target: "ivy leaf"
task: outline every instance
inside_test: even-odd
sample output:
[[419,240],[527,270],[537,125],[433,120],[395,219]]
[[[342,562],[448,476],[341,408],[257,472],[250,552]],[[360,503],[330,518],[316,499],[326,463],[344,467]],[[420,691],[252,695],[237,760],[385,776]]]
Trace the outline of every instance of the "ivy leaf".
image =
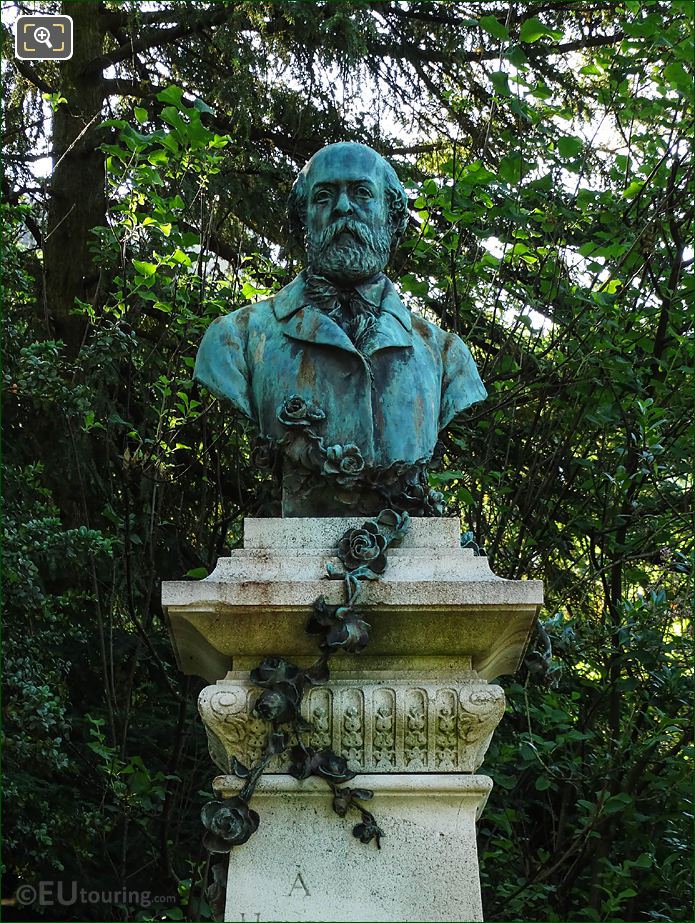
[[500,23],[494,16],[482,16],[478,21],[481,28],[485,31],[497,38],[504,39],[504,40],[509,39],[509,33],[505,26]]
[[149,278],[150,277],[154,276],[157,270],[157,265],[146,261],[140,261],[134,259],[132,263],[138,274]]
[[148,161],[153,165],[161,165],[167,163],[169,159],[167,152],[161,149],[157,149],[148,155]]
[[171,257],[172,261],[178,264],[182,265],[191,266],[191,261],[190,257],[179,248],[177,248]]
[[193,104],[194,108],[200,112],[202,112],[210,114],[214,114],[214,110],[209,106],[201,99],[197,98]]
[[504,71],[495,71],[490,74],[490,79],[495,89],[500,96],[507,97],[511,97],[512,93],[509,87],[508,76]]
[[156,95],[157,100],[161,102],[166,103],[181,108],[181,104],[184,90],[176,85],[173,85],[166,88]]
[[180,132],[182,136],[187,136],[187,125],[183,120],[177,108],[172,106],[167,106],[161,111],[160,116],[167,123]]
[[563,35],[562,31],[552,29],[544,24],[536,17],[531,17],[523,22],[520,31],[519,37],[521,41],[528,43],[532,43],[545,36],[555,39],[560,39]]
[[633,803],[633,798],[628,794],[624,792],[621,792],[607,799],[603,806],[603,810],[605,814],[613,814],[625,810],[625,808]]
[[672,62],[665,66],[662,74],[668,83],[681,93],[688,96],[692,95],[692,88],[693,80],[691,76],[680,62]]
[[165,919],[170,920],[179,921],[184,920],[184,916],[183,911],[180,907],[172,907],[166,909],[163,915]]
[[524,161],[521,155],[515,153],[501,158],[499,163],[498,172],[500,179],[510,184],[517,184],[534,168],[535,164],[528,161]]
[[583,144],[582,140],[574,136],[563,136],[558,139],[557,143],[558,151],[563,158],[572,158],[577,156],[583,149]]
[[518,69],[523,68],[528,62],[528,58],[520,45],[514,45],[505,52],[505,58]]

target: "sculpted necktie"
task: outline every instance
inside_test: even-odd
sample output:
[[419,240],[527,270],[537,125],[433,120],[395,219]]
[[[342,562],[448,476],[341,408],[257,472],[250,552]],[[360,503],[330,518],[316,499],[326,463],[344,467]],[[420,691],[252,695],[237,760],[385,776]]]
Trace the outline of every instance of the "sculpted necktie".
[[356,348],[361,352],[368,340],[381,307],[367,300],[357,288],[347,289],[339,289],[324,277],[316,275],[306,275],[305,292],[310,303],[324,312],[340,325]]

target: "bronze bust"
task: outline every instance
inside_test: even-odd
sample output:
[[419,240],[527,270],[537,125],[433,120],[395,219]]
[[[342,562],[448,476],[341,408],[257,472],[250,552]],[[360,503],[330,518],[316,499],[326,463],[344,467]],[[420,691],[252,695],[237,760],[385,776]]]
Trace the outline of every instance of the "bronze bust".
[[441,498],[427,486],[426,465],[432,456],[439,433],[462,411],[487,395],[470,352],[459,337],[410,312],[383,271],[407,224],[407,196],[392,167],[373,149],[353,142],[327,145],[309,160],[294,184],[288,204],[293,233],[302,235],[307,267],[273,298],[244,307],[213,322],[203,338],[196,361],[194,378],[255,423],[263,437],[283,454],[282,515],[287,516],[371,515],[386,507],[421,515],[441,515]]

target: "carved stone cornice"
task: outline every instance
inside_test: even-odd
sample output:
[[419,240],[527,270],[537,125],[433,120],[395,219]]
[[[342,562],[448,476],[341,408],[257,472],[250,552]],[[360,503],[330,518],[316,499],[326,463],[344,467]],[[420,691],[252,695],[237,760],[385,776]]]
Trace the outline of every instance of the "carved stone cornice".
[[[266,656],[281,655],[295,662],[315,657],[315,640],[303,631],[314,600],[323,595],[330,606],[343,604],[343,581],[327,579],[327,565],[342,569],[334,547],[346,528],[360,525],[364,519],[244,519],[244,547],[219,560],[213,574],[200,581],[170,581],[162,584],[162,603],[168,618],[178,664],[185,673],[204,676],[210,683],[223,678],[230,669],[239,670],[255,665]],[[501,675],[515,672],[523,657],[543,595],[540,580],[504,580],[492,572],[487,558],[460,546],[460,519],[456,518],[413,518],[401,544],[387,550],[388,567],[381,580],[368,582],[361,590],[360,607],[371,627],[368,652],[361,654],[355,670],[380,669],[379,664],[423,656],[467,660],[481,678],[490,682]],[[426,675],[430,666],[422,663]]]

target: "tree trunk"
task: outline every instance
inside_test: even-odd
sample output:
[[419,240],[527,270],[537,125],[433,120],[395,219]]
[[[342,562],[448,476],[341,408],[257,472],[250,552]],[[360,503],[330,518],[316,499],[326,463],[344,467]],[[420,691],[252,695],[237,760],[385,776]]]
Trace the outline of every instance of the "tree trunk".
[[96,148],[100,141],[96,127],[100,123],[104,96],[102,73],[85,75],[85,65],[103,53],[104,32],[99,4],[93,0],[77,0],[77,2],[63,2],[61,12],[72,17],[74,25],[74,49],[72,58],[58,65],[61,81],[60,94],[68,101],[58,106],[54,115],[52,147],[53,173],[51,178],[47,231],[44,243],[44,256],[49,313],[55,336],[64,341],[70,354],[75,355],[80,348],[86,325],[85,317],[72,314],[76,298],[93,303],[97,295],[98,272],[88,249],[95,239],[90,232],[93,227],[105,224],[105,188],[104,155]]

